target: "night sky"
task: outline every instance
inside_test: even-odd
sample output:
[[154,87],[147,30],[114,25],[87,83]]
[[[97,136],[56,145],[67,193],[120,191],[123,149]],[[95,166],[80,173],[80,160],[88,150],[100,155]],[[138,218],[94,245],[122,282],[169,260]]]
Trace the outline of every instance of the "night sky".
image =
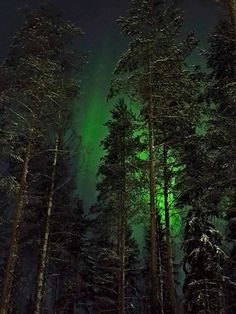
[[[103,125],[109,119],[109,111],[113,104],[106,104],[106,96],[112,75],[113,68],[119,58],[120,54],[124,51],[127,45],[126,41],[119,35],[119,28],[115,22],[118,17],[125,14],[129,1],[125,0],[57,0],[51,2],[62,9],[64,18],[71,20],[79,25],[86,34],[79,44],[83,52],[89,51],[88,62],[80,77],[82,84],[82,94],[75,106],[76,106],[72,128],[82,136],[82,144],[80,147],[80,153],[81,159],[76,161],[74,167],[77,176],[78,188],[81,197],[85,202],[87,209],[95,200],[95,195],[96,173],[100,158],[103,152],[99,145],[104,136],[106,131]],[[202,40],[201,48],[205,48],[206,40],[218,19],[222,17],[224,13],[221,6],[212,0],[186,0],[181,2],[185,13],[185,32],[195,29],[198,38]],[[0,0],[0,27],[1,31],[0,36],[0,53],[1,61],[5,58],[12,42],[12,38],[23,22],[22,13],[18,8],[24,6],[27,2],[36,5],[43,3],[40,1]],[[199,51],[196,52],[190,63],[201,63],[203,62],[199,55]]]

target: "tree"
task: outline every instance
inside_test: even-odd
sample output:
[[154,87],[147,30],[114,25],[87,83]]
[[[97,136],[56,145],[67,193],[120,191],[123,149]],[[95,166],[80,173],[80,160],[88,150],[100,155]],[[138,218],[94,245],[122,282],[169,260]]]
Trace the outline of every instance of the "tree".
[[[53,298],[55,310],[61,313],[74,313],[74,309],[88,311],[92,297],[92,288],[91,267],[89,247],[89,242],[87,238],[86,240],[89,224],[88,216],[84,213],[82,201],[72,197],[71,189],[73,185],[71,183],[62,189],[58,189],[56,193],[60,194],[56,199],[57,210],[52,217],[52,227],[50,241],[50,258],[48,262],[48,271],[47,280],[48,286],[53,285],[55,293]],[[50,301],[51,297],[50,295],[45,298],[45,301]],[[60,223],[63,218],[64,224]],[[61,180],[66,179],[61,177]]]
[[[236,166],[235,162],[236,150],[235,136],[236,132],[235,125],[236,124],[235,97],[235,71],[236,67],[235,54],[235,49],[233,37],[233,25],[226,21],[221,21],[212,35],[209,40],[210,46],[208,51],[205,55],[207,59],[207,64],[210,71],[209,77],[208,98],[208,103],[212,104],[209,111],[211,115],[208,131],[208,146],[214,165],[212,173],[213,189],[218,192],[218,202],[221,206],[224,214],[229,222],[228,235],[232,242],[233,248],[230,253],[231,260],[235,259],[234,246],[235,233],[231,231],[234,223],[235,215],[234,209],[235,199],[235,174]],[[235,268],[233,262],[230,267],[231,269],[229,273],[232,280],[235,280]],[[230,307],[233,302],[229,300]]]
[[236,48],[236,1],[234,0],[214,0],[217,2],[222,2],[226,7],[229,12],[231,24],[232,26],[233,32],[234,48]]
[[185,237],[184,241],[186,257],[185,262],[186,277],[184,286],[185,298],[184,308],[186,313],[224,313],[225,301],[225,292],[226,280],[223,275],[223,268],[225,260],[225,254],[220,247],[221,247],[221,236],[220,234],[209,221],[208,214],[204,208],[195,209],[189,212],[185,229]]
[[230,284],[228,278],[224,276],[224,267],[227,257],[223,250],[222,237],[219,231],[217,231],[212,221],[213,217],[219,217],[219,197],[217,200],[217,193],[212,184],[212,162],[206,149],[206,140],[203,136],[197,135],[182,146],[182,162],[185,166],[179,179],[180,194],[179,201],[179,207],[185,209],[187,213],[185,221],[183,249],[184,249],[184,259],[183,263],[186,276],[183,289],[185,297],[184,304],[184,309],[186,313],[224,313],[226,292]]
[[[125,93],[133,99],[137,103],[141,105],[141,112],[145,121],[144,126],[148,131],[149,178],[150,211],[151,257],[150,271],[151,285],[151,310],[154,313],[160,310],[163,312],[162,281],[162,266],[159,241],[158,236],[160,228],[160,213],[157,209],[156,188],[158,184],[157,177],[157,163],[159,150],[159,146],[163,137],[159,138],[159,130],[162,130],[163,120],[167,119],[173,123],[177,119],[177,115],[169,114],[171,105],[173,111],[176,98],[176,103],[181,106],[184,102],[177,102],[181,98],[186,102],[186,93],[182,96],[183,87],[187,76],[184,72],[184,61],[191,52],[196,43],[196,41],[191,33],[183,43],[177,43],[177,38],[180,32],[182,24],[182,16],[175,5],[166,5],[163,1],[151,0],[149,1],[131,1],[131,7],[128,12],[127,17],[119,19],[122,33],[126,36],[132,37],[128,50],[121,58],[115,70],[118,78],[113,81],[110,96],[112,97],[119,93]],[[173,279],[168,288],[170,293],[172,308],[172,312],[175,313],[175,302],[173,284]],[[173,278],[172,267],[169,267],[169,278]],[[168,248],[170,248],[170,237],[167,236]],[[168,211],[166,211],[167,222],[168,222]],[[181,114],[181,120],[185,115]],[[169,265],[173,262],[170,260]]]
[[[102,144],[107,153],[102,159],[98,174],[99,174],[100,181],[97,186],[99,192],[97,206],[99,212],[96,218],[96,224],[99,231],[97,237],[101,241],[99,245],[101,252],[99,255],[100,265],[103,265],[103,271],[106,275],[106,281],[102,273],[99,280],[102,285],[100,289],[104,289],[103,296],[108,298],[114,311],[117,307],[117,313],[125,313],[132,304],[127,302],[127,280],[129,280],[133,265],[129,261],[133,254],[133,248],[131,247],[132,237],[129,224],[131,218],[134,213],[134,208],[132,208],[132,201],[133,177],[135,176],[136,162],[139,144],[139,138],[134,136],[137,128],[134,116],[122,99],[112,112],[112,119],[106,124],[109,132]],[[117,285],[114,287],[111,277]]]
[[[11,81],[14,88],[10,88],[7,95],[9,103],[6,109],[12,121],[11,128],[21,135],[24,152],[22,172],[16,204],[15,214],[11,236],[9,254],[6,266],[2,297],[1,308],[2,313],[6,313],[9,307],[9,302],[15,265],[17,256],[18,242],[18,234],[19,226],[21,222],[24,205],[24,198],[26,190],[26,182],[30,159],[35,152],[35,144],[38,138],[44,139],[44,135],[56,132],[55,139],[54,164],[51,179],[51,190],[48,202],[48,214],[51,210],[54,185],[53,185],[59,138],[58,131],[58,126],[62,126],[66,124],[70,111],[64,106],[66,102],[71,100],[78,93],[78,87],[77,83],[70,79],[66,79],[65,75],[66,71],[74,72],[70,65],[73,57],[70,50],[64,54],[66,45],[68,46],[73,38],[77,37],[81,32],[77,27],[69,23],[61,23],[58,16],[44,8],[27,16],[25,25],[14,40],[12,51],[5,63],[7,68],[12,74]],[[42,284],[37,285],[41,287],[37,296],[41,295]]]

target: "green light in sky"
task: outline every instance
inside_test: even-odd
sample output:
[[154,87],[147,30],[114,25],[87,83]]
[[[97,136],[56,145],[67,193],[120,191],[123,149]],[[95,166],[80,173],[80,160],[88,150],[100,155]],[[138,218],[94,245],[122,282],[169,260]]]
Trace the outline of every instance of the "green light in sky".
[[[106,97],[108,93],[113,69],[115,62],[115,56],[107,54],[109,43],[109,39],[97,53],[92,64],[87,67],[89,67],[82,90],[87,90],[88,92],[82,96],[77,105],[77,110],[74,116],[74,126],[76,133],[81,135],[82,139],[82,144],[79,150],[79,158],[76,162],[75,168],[77,179],[77,189],[80,196],[85,201],[85,208],[88,209],[96,200],[96,176],[101,157],[105,154],[100,144],[101,140],[106,136],[107,131],[104,125],[109,119],[111,110],[115,102],[106,103]],[[181,219],[178,210],[174,208],[174,194],[170,191],[169,198],[172,231],[178,232],[181,225]],[[162,219],[164,219],[164,204],[163,187],[158,184],[157,203],[157,207],[160,211]],[[148,190],[142,192],[142,203],[149,204],[149,195]],[[130,103],[129,107],[137,114],[139,113],[139,105],[135,103]],[[142,160],[146,160],[149,155],[145,152],[140,152],[138,157]],[[144,215],[148,215],[148,210],[144,209]],[[127,97],[124,97],[128,103]],[[174,185],[174,178],[172,184]]]
[[[178,235],[181,229],[181,217],[180,212],[175,206],[175,196],[173,191],[176,183],[176,179],[175,176],[173,176],[169,185],[168,201],[169,207],[170,216],[170,220],[172,232],[173,235]],[[165,221],[164,195],[163,178],[161,178],[161,182],[157,182],[157,187],[156,202],[158,211],[160,214],[162,223],[166,222]],[[142,202],[148,204],[149,204],[149,197],[150,199],[148,188],[145,188],[142,197]],[[142,160],[148,160],[148,154],[147,150],[142,152],[138,153],[138,157]],[[167,162],[170,166],[171,165],[175,162],[175,158],[170,156]],[[179,170],[180,169],[174,168],[173,172],[175,172]],[[144,220],[148,221],[148,217]]]
[[89,91],[80,98],[77,105],[77,111],[74,116],[74,122],[73,124],[77,134],[80,134],[82,138],[82,143],[80,148],[79,157],[76,163],[75,168],[77,180],[77,189],[80,196],[83,200],[87,209],[96,201],[96,176],[100,159],[103,154],[103,150],[100,144],[101,140],[105,137],[106,133],[105,123],[109,118],[109,112],[113,104],[106,103],[106,96],[108,92],[114,60],[114,56],[110,56],[107,53],[109,50],[107,41],[100,49],[97,53],[92,64],[88,65],[89,70],[86,71],[86,76],[84,79],[84,86],[82,86],[82,90]]

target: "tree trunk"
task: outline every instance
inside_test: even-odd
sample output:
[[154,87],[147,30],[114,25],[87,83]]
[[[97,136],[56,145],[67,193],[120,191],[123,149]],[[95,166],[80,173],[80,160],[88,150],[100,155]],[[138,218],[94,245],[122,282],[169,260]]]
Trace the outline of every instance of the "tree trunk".
[[39,264],[38,274],[36,286],[35,303],[35,314],[41,314],[42,312],[42,305],[44,292],[45,280],[45,276],[47,265],[48,258],[49,240],[51,225],[51,219],[53,206],[53,202],[55,189],[55,187],[56,167],[58,159],[58,155],[59,137],[57,136],[55,144],[55,148],[54,155],[52,172],[51,177],[49,197],[48,204],[46,222],[44,234],[42,244],[42,249],[41,256]]
[[120,263],[119,268],[119,277],[118,304],[118,314],[124,314],[125,312],[125,287],[126,283],[125,268],[125,254],[126,256],[125,247],[125,230],[124,213],[122,212],[120,213],[119,214],[119,259]]
[[[126,249],[126,233],[127,217],[125,211],[126,200],[125,196],[126,190],[126,162],[125,158],[126,154],[125,149],[125,139],[123,134],[120,143],[120,162],[122,169],[122,177],[120,189],[119,220],[119,258],[120,262],[119,271],[119,279],[118,302],[118,314],[125,314],[126,311],[125,300],[126,274],[125,273]],[[125,117],[125,116],[123,116],[123,121],[125,125]]]
[[[150,96],[148,107],[149,119],[148,123],[149,137],[149,182],[150,204],[150,251],[151,255],[150,260],[150,267],[151,289],[151,313],[158,313],[161,307],[161,314],[163,310],[163,302],[161,277],[162,269],[160,253],[158,247],[159,229],[159,220],[157,219],[156,196],[156,190],[155,159],[155,147],[154,136],[153,113],[153,105]],[[159,303],[158,300],[158,293],[159,295]]]
[[10,306],[10,302],[12,286],[18,251],[18,239],[19,227],[21,222],[23,210],[25,189],[26,189],[26,184],[30,158],[31,154],[32,138],[32,130],[29,135],[23,166],[22,173],[19,190],[16,201],[16,208],[12,228],[10,242],[9,253],[6,264],[3,282],[3,288],[1,296],[0,314],[7,314],[9,310]]
[[168,200],[169,186],[168,170],[167,157],[167,149],[165,144],[164,143],[163,151],[164,159],[163,157],[164,169],[164,203],[165,217],[166,239],[166,245],[167,265],[168,289],[170,300],[170,309],[172,314],[176,314],[176,305],[175,290],[174,273],[172,256],[171,243],[170,217]]

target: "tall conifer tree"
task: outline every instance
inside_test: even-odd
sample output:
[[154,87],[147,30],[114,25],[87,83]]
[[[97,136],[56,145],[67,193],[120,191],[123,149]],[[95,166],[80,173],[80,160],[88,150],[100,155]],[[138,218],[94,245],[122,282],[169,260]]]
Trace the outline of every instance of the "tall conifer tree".
[[[177,119],[179,126],[178,116],[179,112],[182,120],[187,117],[182,113],[187,111],[191,106],[191,100],[187,107],[187,92],[182,95],[183,89],[188,79],[184,69],[184,62],[187,56],[191,53],[193,48],[197,44],[192,34],[189,35],[184,42],[178,44],[177,40],[182,26],[182,13],[177,9],[175,4],[168,5],[163,1],[154,0],[146,1],[131,1],[131,7],[126,17],[119,19],[122,33],[126,36],[132,38],[127,51],[121,58],[115,70],[117,77],[112,84],[110,97],[114,96],[120,92],[125,92],[141,106],[141,112],[144,119],[144,126],[148,131],[148,136],[149,182],[150,210],[150,244],[151,252],[150,256],[151,304],[151,311],[156,314],[159,310],[162,314],[164,310],[163,303],[163,268],[160,249],[159,233],[161,229],[160,222],[160,213],[157,207],[157,186],[159,186],[157,175],[158,171],[158,154],[161,150],[159,146],[162,145],[165,120],[175,124]],[[168,271],[170,280],[168,286],[169,294],[171,299],[170,304],[172,313],[176,312],[172,260],[170,251],[171,243],[171,239],[168,232],[167,240],[169,251]],[[168,221],[169,213],[166,209],[166,223],[170,231]],[[178,110],[174,111],[176,103]]]
[[[105,281],[103,297],[108,296],[113,304],[112,310],[122,314],[129,310],[132,303],[127,301],[128,297],[127,293],[129,285],[128,282],[132,281],[131,276],[135,271],[131,269],[138,266],[132,261],[136,249],[133,247],[132,233],[130,229],[130,220],[135,211],[132,206],[133,184],[136,169],[137,153],[139,145],[139,138],[135,136],[135,131],[137,131],[137,127],[134,116],[122,99],[112,112],[112,118],[107,124],[109,134],[102,143],[107,154],[102,158],[98,173],[100,180],[97,187],[99,193],[98,197],[97,206],[100,210],[96,219],[96,225],[99,226],[98,237],[101,241],[100,245],[102,250],[100,257],[100,264],[104,265],[104,271],[106,274],[107,282]],[[109,288],[109,281],[112,277],[116,284],[115,289],[111,282]],[[134,285],[138,284],[134,282]]]
[[[70,45],[71,41],[81,33],[77,27],[69,23],[62,23],[58,15],[53,13],[50,8],[43,8],[27,16],[24,26],[17,35],[12,46],[12,51],[9,56],[4,65],[8,71],[12,73],[11,79],[12,87],[8,89],[7,98],[8,103],[6,107],[9,117],[10,125],[6,126],[10,129],[21,135],[21,143],[24,148],[23,159],[22,174],[20,179],[14,220],[12,228],[9,253],[6,265],[1,304],[1,313],[7,313],[9,308],[9,304],[16,261],[18,254],[18,232],[22,219],[22,215],[25,204],[27,174],[30,170],[29,166],[32,156],[38,153],[36,143],[38,140],[50,143],[49,133],[55,138],[54,145],[53,167],[50,186],[51,186],[48,203],[48,212],[51,212],[53,202],[54,178],[55,169],[57,161],[59,137],[61,134],[60,128],[66,125],[70,112],[65,104],[71,100],[78,92],[78,86],[76,82],[71,79],[66,79],[65,72],[74,73],[74,66],[77,70],[78,63],[69,49],[65,50],[66,46]],[[45,264],[45,257],[41,264]],[[37,286],[42,288],[42,283]],[[44,240],[45,249],[47,245]],[[36,295],[42,295],[41,292]],[[37,313],[41,311],[38,308]],[[41,288],[36,291],[42,290]]]

